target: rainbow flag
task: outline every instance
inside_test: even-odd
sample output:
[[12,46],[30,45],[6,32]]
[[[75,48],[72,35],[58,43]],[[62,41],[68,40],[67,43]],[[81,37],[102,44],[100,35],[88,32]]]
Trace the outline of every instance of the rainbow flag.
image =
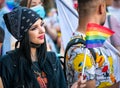
[[89,48],[101,47],[107,38],[108,38],[112,35],[113,35],[114,32],[111,30],[107,28],[97,24],[93,23],[88,23],[86,33],[86,47]]

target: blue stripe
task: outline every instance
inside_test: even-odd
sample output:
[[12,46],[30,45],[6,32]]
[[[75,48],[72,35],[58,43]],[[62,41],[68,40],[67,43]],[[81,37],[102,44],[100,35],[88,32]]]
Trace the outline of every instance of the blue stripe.
[[96,44],[99,43],[97,44],[102,43],[102,44],[106,41],[101,39],[96,39],[94,40],[86,40],[86,44]]

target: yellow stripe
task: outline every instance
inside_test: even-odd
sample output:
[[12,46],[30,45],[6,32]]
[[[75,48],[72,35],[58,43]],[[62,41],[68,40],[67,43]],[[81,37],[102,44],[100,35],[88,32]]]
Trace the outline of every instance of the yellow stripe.
[[111,36],[110,35],[105,33],[94,31],[90,31],[92,32],[87,32],[86,35],[90,36],[97,35],[107,37]]

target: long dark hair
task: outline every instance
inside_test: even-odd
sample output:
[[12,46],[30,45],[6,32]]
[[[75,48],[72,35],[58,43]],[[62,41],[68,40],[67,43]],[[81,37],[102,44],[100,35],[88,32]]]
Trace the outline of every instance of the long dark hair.
[[[20,42],[20,52],[24,55],[26,60],[27,60],[30,65],[32,64],[31,55],[31,51],[30,50],[31,46],[30,45],[30,41],[28,32],[29,31],[25,32],[24,37]],[[43,67],[44,63],[46,59],[46,54],[47,50],[46,45],[46,39],[44,39],[44,43],[40,45],[41,46],[37,48],[37,53],[36,51],[37,55],[38,61],[40,65],[40,67]]]
[[[18,50],[18,54],[16,55],[20,55],[17,57],[19,58],[17,64],[18,67],[16,73],[15,78],[16,76],[15,83],[16,81],[15,85],[16,84],[20,83],[20,85],[24,85],[25,87],[26,88],[34,88],[32,87],[36,88],[39,88],[39,83],[38,85],[37,81],[32,73],[30,67],[31,69],[32,64],[31,53],[30,47],[31,48],[29,36],[28,31],[26,32],[25,33],[23,38],[20,42],[20,46]],[[37,53],[38,63],[40,67],[41,70],[43,70],[43,67],[46,60],[46,54],[47,50],[46,45],[46,41],[38,47],[36,53]]]

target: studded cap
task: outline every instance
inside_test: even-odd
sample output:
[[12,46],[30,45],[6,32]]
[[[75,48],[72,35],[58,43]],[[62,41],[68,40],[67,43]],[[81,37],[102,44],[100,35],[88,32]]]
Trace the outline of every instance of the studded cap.
[[37,13],[30,9],[25,7],[20,7],[20,6],[16,8],[11,12],[4,15],[4,19],[9,32],[19,41],[24,37],[25,32],[27,32],[30,27],[39,19],[41,19],[41,18]]

